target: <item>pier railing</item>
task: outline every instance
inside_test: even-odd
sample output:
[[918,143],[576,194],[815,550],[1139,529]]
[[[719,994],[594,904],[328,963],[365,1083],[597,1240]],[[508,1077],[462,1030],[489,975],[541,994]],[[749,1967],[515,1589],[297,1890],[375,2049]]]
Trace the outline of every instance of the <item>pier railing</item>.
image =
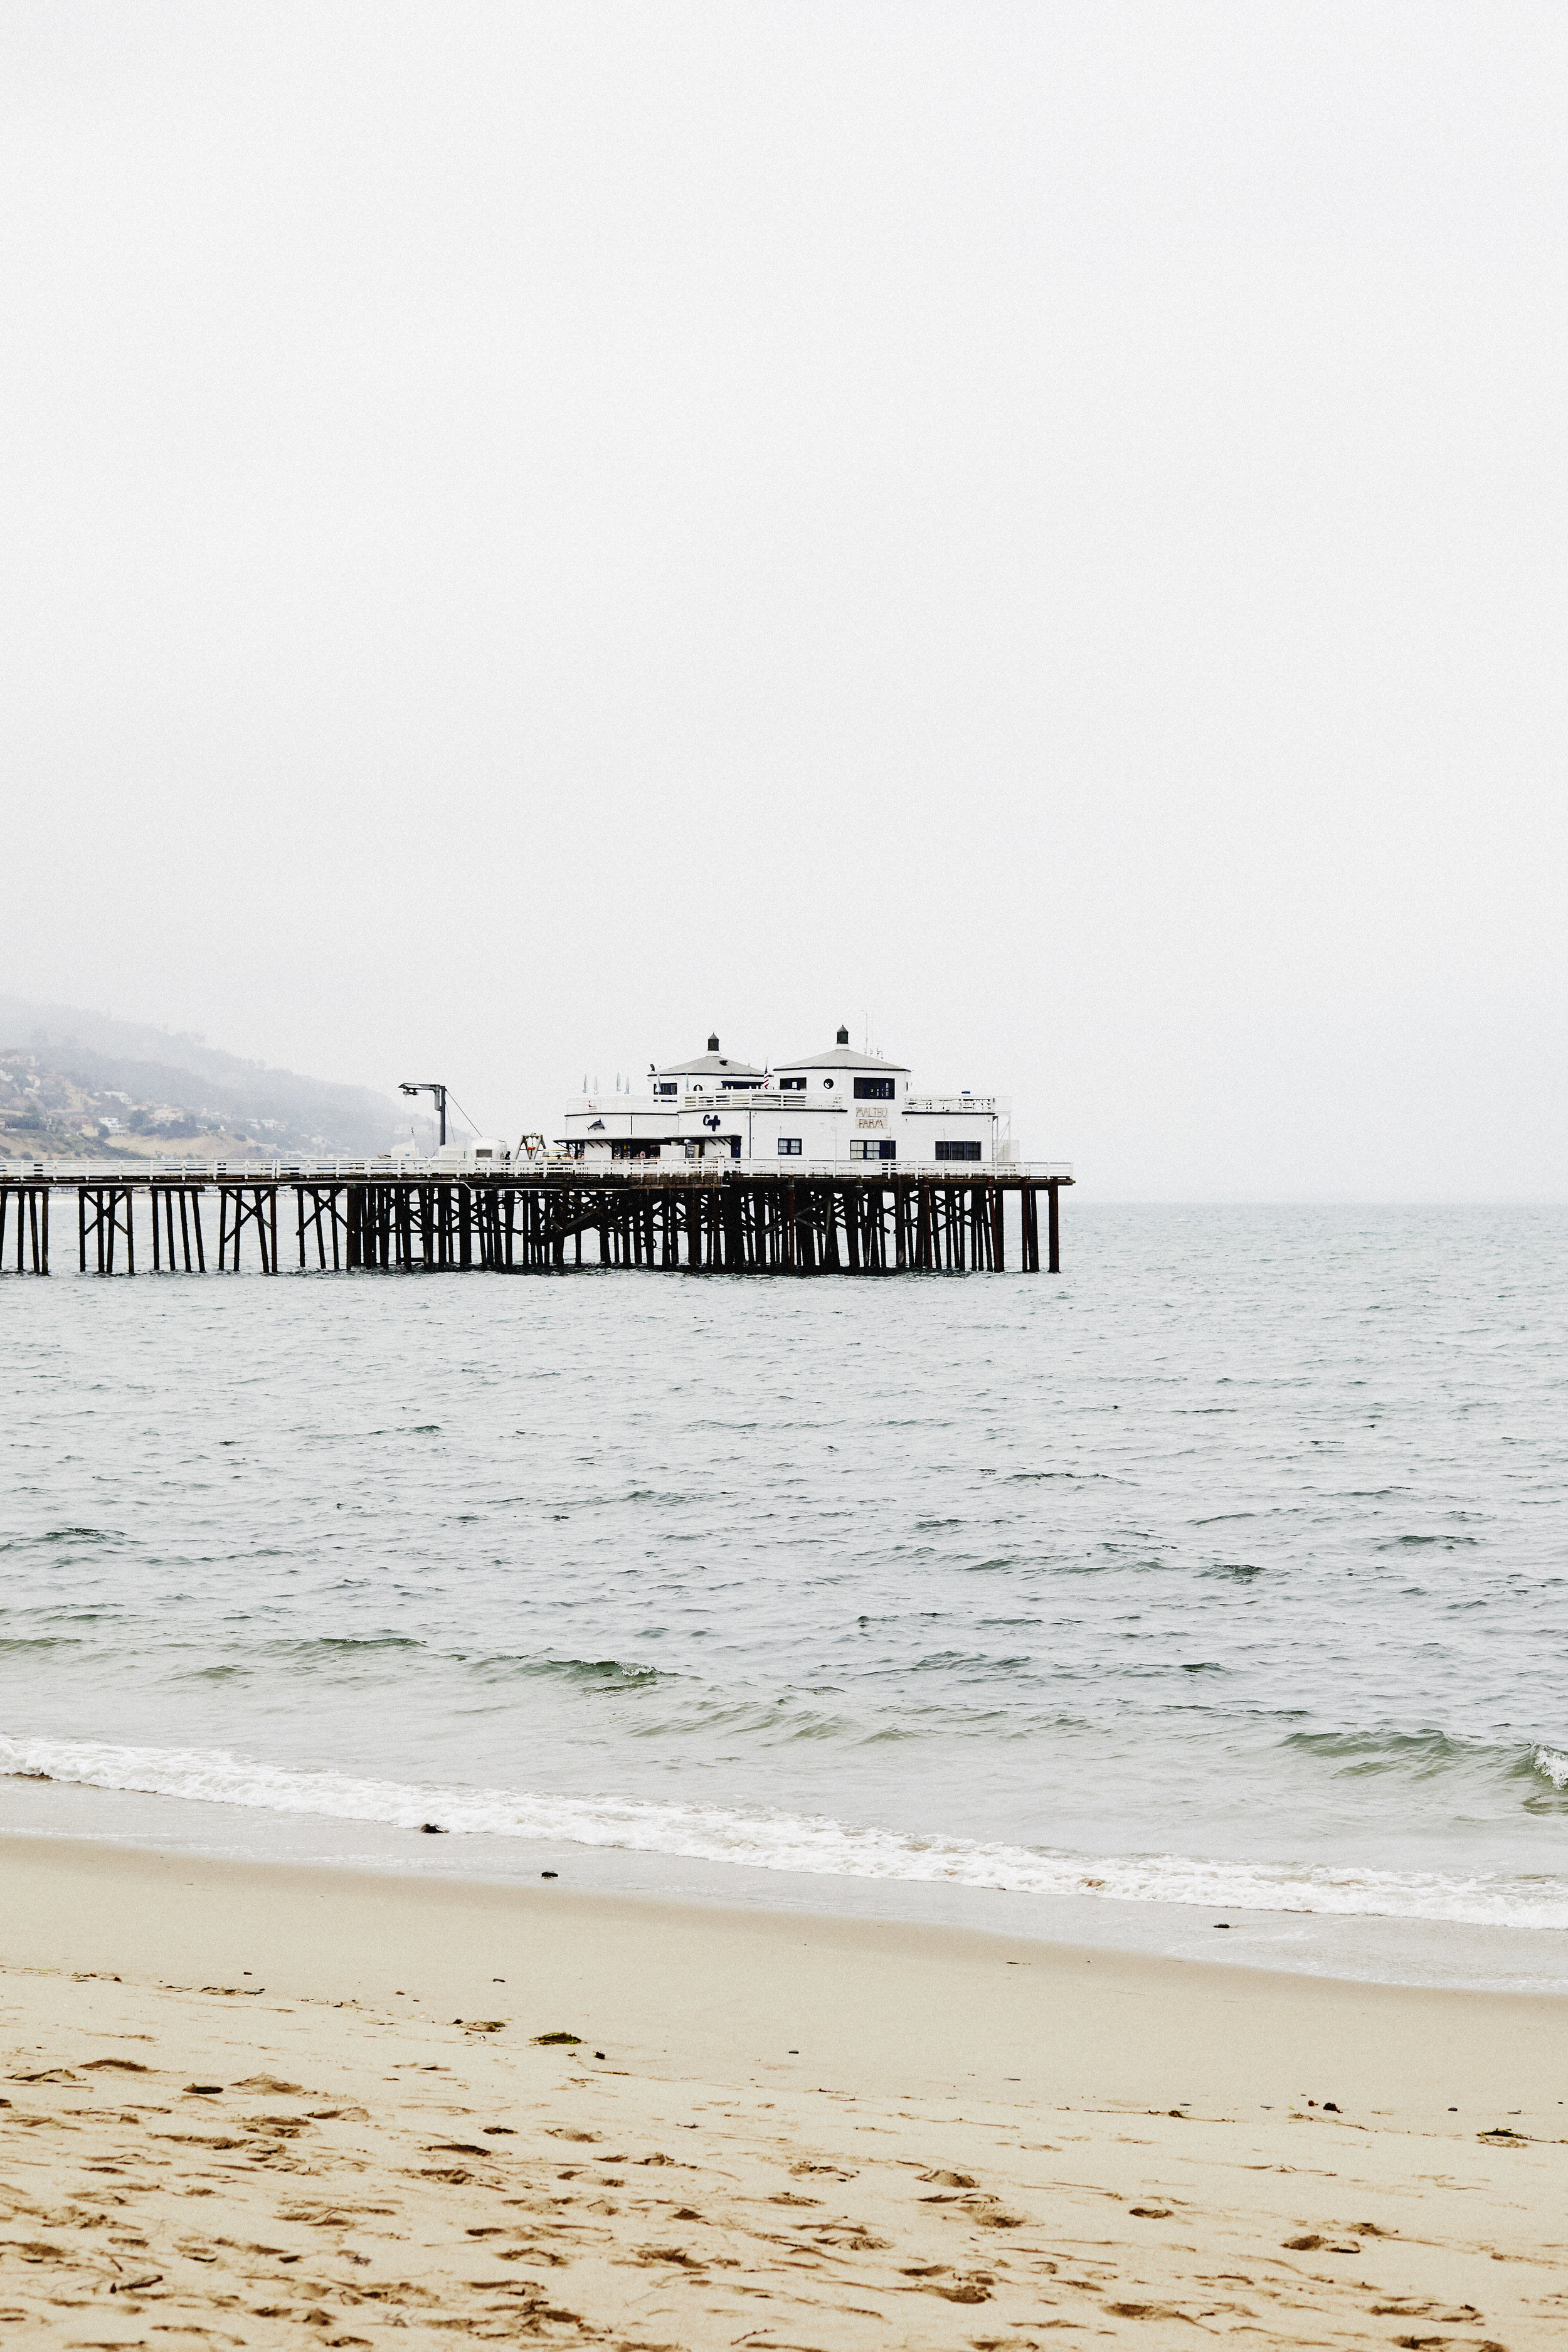
[[926,1160],[614,1160],[596,1153],[590,1159],[563,1154],[460,1166],[437,1159],[395,1158],[196,1161],[135,1158],[112,1161],[9,1160],[0,1163],[0,1176],[10,1182],[108,1185],[191,1183],[251,1184],[270,1182],[353,1181],[525,1184],[563,1178],[574,1181],[646,1183],[720,1183],[731,1175],[751,1181],[868,1182],[876,1185],[910,1177],[957,1183],[982,1181],[1072,1183],[1074,1163],[1056,1161]]

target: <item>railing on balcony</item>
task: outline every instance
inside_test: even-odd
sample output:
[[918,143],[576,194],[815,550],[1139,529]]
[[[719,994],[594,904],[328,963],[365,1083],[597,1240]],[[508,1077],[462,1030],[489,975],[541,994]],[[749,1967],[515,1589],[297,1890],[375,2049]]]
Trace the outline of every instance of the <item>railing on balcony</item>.
[[907,1112],[922,1115],[958,1116],[972,1112],[990,1116],[999,1115],[1008,1108],[1006,1098],[990,1096],[918,1096],[910,1095],[901,1107]]
[[[714,1108],[741,1110],[835,1111],[850,1108],[857,1099],[847,1087],[828,1100],[820,1092],[785,1091],[778,1088],[690,1090],[661,1097],[651,1094],[574,1097],[565,1105],[564,1117],[574,1119],[586,1116],[662,1116]],[[1010,1108],[1009,1097],[989,1095],[912,1095],[888,1104],[893,1110],[951,1116],[972,1113],[988,1116],[1006,1115]]]

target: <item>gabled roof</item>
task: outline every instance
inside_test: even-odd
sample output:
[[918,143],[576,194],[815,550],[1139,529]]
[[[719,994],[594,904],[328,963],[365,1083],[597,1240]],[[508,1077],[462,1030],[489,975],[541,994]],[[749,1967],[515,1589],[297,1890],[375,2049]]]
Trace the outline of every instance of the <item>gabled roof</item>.
[[908,1075],[907,1066],[895,1065],[877,1055],[857,1053],[847,1046],[837,1045],[817,1055],[790,1063],[776,1065],[775,1068],[783,1070],[844,1069]]
[[711,1052],[681,1064],[661,1066],[656,1075],[665,1076],[690,1076],[736,1078],[741,1077],[764,1078],[764,1072],[744,1062]]

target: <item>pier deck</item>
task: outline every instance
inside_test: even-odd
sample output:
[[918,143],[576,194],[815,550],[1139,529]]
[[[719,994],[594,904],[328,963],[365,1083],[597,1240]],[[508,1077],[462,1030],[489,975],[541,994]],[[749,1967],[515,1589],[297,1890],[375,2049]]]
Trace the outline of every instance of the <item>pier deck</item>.
[[[1059,1192],[1074,1181],[1065,1163],[817,1166],[783,1170],[626,1162],[607,1171],[560,1160],[461,1172],[406,1162],[331,1162],[202,1167],[38,1162],[0,1171],[0,1271],[47,1275],[52,1209],[57,1248],[74,1205],[77,1270],[89,1273],[164,1272],[280,1271],[285,1258],[300,1270],[565,1272],[591,1266],[805,1275],[1006,1270],[1010,1223],[1017,1270],[1060,1272]],[[1040,1194],[1047,1195],[1042,1266]]]

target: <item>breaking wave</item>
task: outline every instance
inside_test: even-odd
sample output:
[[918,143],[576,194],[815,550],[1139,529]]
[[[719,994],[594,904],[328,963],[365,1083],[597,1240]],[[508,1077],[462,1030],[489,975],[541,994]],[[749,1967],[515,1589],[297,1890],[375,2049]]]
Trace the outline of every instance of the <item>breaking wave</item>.
[[[917,1835],[813,1814],[526,1791],[493,1787],[403,1783],[279,1767],[219,1750],[167,1749],[0,1735],[0,1775],[415,1831],[433,1821],[450,1832],[575,1844],[799,1874],[930,1884],[1037,1895],[1076,1895],[1252,1910],[1568,1929],[1568,1875],[1394,1871],[1358,1866],[1298,1865],[1152,1853],[1092,1856],[1044,1847]],[[1532,1759],[1542,1775],[1558,1788],[1568,1784],[1568,1756],[1541,1748]]]

